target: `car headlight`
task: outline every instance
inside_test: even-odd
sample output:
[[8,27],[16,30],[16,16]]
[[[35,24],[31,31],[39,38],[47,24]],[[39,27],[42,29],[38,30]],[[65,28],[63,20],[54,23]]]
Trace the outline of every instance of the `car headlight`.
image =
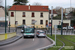
[[30,34],[33,35],[35,34]]

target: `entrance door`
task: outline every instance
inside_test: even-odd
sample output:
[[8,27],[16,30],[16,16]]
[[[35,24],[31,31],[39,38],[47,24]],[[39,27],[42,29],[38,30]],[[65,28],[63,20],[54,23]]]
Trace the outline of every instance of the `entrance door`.
[[23,20],[23,24],[25,24],[25,20]]

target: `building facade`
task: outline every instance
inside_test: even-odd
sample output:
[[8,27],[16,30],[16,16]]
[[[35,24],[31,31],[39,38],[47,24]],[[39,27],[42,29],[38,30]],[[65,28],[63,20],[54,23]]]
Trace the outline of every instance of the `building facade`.
[[[49,13],[48,10],[48,6],[35,6],[27,5],[29,6],[21,5],[13,5],[9,10],[9,16],[11,28],[12,27],[16,26],[15,25],[16,22],[18,27],[18,25],[20,25],[24,24],[28,26],[29,25],[34,25],[34,26],[39,28],[46,27],[48,24],[48,17]],[[33,21],[36,21],[34,24]]]
[[[54,9],[53,12],[53,17],[56,17],[58,15]],[[51,17],[51,10],[49,10],[50,14],[50,19]]]
[[[3,6],[0,6],[0,27],[4,27],[5,25],[5,11]],[[6,27],[8,24],[8,18],[6,18],[7,22],[6,23]]]
[[70,12],[75,10],[75,8],[71,7],[69,8],[65,8],[65,12],[67,13],[71,13]]

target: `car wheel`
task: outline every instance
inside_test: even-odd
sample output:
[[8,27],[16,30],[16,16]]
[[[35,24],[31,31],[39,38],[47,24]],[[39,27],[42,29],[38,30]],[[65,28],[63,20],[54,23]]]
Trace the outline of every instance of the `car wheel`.
[[44,38],[46,38],[45,35]]
[[25,35],[23,38],[25,39]]

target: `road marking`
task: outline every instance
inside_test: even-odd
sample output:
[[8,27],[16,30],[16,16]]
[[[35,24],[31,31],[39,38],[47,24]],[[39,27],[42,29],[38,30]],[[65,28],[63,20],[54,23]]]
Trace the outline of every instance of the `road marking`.
[[33,40],[34,42],[34,39]]

